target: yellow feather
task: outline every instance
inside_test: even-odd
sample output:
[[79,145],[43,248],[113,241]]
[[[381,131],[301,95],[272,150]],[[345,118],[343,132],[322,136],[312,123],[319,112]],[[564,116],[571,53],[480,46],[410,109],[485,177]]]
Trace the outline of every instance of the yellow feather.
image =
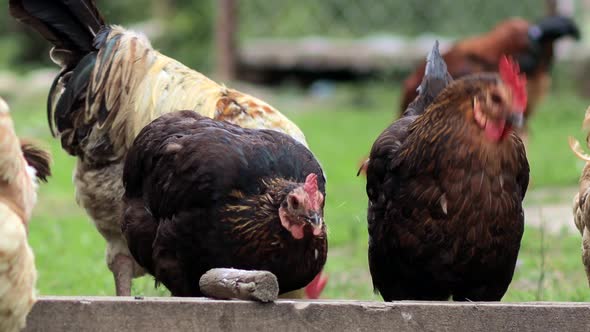
[[[303,144],[307,145],[304,135],[298,127],[273,107],[254,97],[225,87],[211,80],[204,75],[154,50],[148,40],[141,34],[114,27],[107,39],[120,37],[115,49],[101,64],[100,59],[104,57],[101,50],[90,82],[87,100],[93,100],[93,104],[86,107],[85,121],[96,119],[102,103],[106,104],[110,113],[102,126],[95,125],[86,142],[89,154],[93,146],[98,146],[107,131],[115,152],[114,158],[123,157],[139,132],[149,123],[163,114],[181,110],[192,110],[204,116],[225,120],[245,128],[272,129],[288,134]],[[103,75],[109,66],[111,71],[109,75]]]
[[18,331],[24,327],[27,315],[35,301],[35,285],[37,274],[34,264],[34,258],[33,253],[27,241],[26,232],[22,221],[10,208],[5,205],[0,203],[0,331]]

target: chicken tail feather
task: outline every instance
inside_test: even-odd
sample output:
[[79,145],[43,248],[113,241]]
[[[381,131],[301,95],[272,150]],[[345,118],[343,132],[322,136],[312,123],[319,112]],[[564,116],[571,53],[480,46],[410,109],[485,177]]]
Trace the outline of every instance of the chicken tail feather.
[[40,148],[28,142],[21,142],[21,149],[23,153],[25,159],[28,165],[34,168],[36,172],[36,177],[43,182],[47,182],[47,178],[51,175],[51,171],[50,167],[51,161],[51,155],[47,151]]
[[569,136],[568,139],[569,144],[570,148],[577,157],[582,160],[588,162],[590,162],[590,155],[584,152],[578,140],[571,136]]
[[449,73],[448,73],[446,64],[440,53],[439,48],[439,44],[438,40],[436,40],[431,51],[427,56],[427,62],[425,70],[425,77],[430,78],[434,78],[438,79],[443,80],[447,79]]
[[9,7],[10,13],[13,17],[34,29],[55,46],[51,54],[53,60],[63,66],[69,67],[74,66],[81,57],[94,50],[93,45],[94,38],[104,24],[104,20],[95,5],[95,0],[80,0],[76,1],[66,0],[9,0]]
[[[585,153],[579,141],[573,137],[569,135],[568,140],[570,148],[578,158],[586,162],[590,162],[590,155]],[[590,131],[590,106],[586,109],[582,127],[582,129],[586,131]],[[590,146],[590,135],[589,133],[586,139],[587,146]]]
[[362,174],[362,175],[366,176],[366,173],[370,159],[369,158],[365,158],[361,163],[357,172],[357,177]]
[[403,116],[412,116],[422,114],[432,102],[440,93],[444,88],[450,84],[453,80],[447,69],[447,66],[439,51],[439,42],[436,41],[430,53],[427,55],[425,73],[421,83],[417,89],[418,95],[409,105],[403,114]]

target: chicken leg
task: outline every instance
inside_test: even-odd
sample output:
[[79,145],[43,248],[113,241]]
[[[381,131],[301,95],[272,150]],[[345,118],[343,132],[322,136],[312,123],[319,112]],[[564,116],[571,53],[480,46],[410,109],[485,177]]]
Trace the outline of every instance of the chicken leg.
[[131,296],[131,287],[133,275],[133,259],[129,257],[122,254],[118,254],[115,258],[111,266],[109,266],[113,274],[115,283],[116,293],[117,296]]
[[122,174],[122,163],[115,163],[105,167],[89,170],[87,166],[79,161],[73,178],[76,185],[76,200],[88,213],[96,227],[107,243],[106,254],[107,265],[114,277],[116,293],[117,296],[131,296],[132,279],[143,275],[145,271],[136,263],[131,254],[121,231],[123,186],[117,174]]
[[106,256],[107,264],[114,277],[116,294],[118,296],[131,296],[131,291],[132,279],[144,274],[143,270],[135,261],[129,251],[126,243],[121,233],[115,234],[111,233],[106,235],[101,230],[101,232],[107,241],[107,250]]

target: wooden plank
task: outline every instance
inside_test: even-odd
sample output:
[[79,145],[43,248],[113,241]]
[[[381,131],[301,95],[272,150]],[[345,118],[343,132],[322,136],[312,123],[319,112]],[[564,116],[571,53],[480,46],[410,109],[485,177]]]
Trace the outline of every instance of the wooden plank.
[[[389,38],[384,37],[379,39],[337,40],[326,38],[303,38],[290,40],[282,39],[261,39],[244,41],[241,45],[239,56],[240,67],[262,70],[268,69],[285,70],[326,71],[349,70],[355,72],[386,71],[392,68],[399,68],[410,69],[418,63],[425,60],[425,56],[432,47],[436,38],[424,38],[417,40],[407,40],[393,37]],[[448,49],[453,41],[440,38],[441,52]]]
[[386,331],[412,332],[417,331],[481,332],[488,331],[569,331],[590,331],[590,303],[462,303],[440,302],[395,302],[391,303],[375,302],[328,300],[318,301],[299,301],[283,300],[266,304],[243,301],[224,301],[199,298],[155,298],[73,297],[41,297],[30,314],[26,331],[243,331]]

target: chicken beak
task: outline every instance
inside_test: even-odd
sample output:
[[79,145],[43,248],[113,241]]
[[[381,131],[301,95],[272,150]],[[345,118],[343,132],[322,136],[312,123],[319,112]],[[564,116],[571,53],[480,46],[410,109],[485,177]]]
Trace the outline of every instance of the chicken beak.
[[508,116],[507,121],[512,127],[517,128],[521,128],[524,124],[524,118],[523,113],[519,112],[513,112]]
[[321,227],[322,223],[322,218],[320,214],[316,212],[312,212],[306,219],[314,228],[317,228]]
[[322,229],[323,223],[323,219],[320,213],[313,211],[306,217],[307,222],[311,223],[312,228],[312,232],[314,236],[320,236],[323,232],[323,227]]

